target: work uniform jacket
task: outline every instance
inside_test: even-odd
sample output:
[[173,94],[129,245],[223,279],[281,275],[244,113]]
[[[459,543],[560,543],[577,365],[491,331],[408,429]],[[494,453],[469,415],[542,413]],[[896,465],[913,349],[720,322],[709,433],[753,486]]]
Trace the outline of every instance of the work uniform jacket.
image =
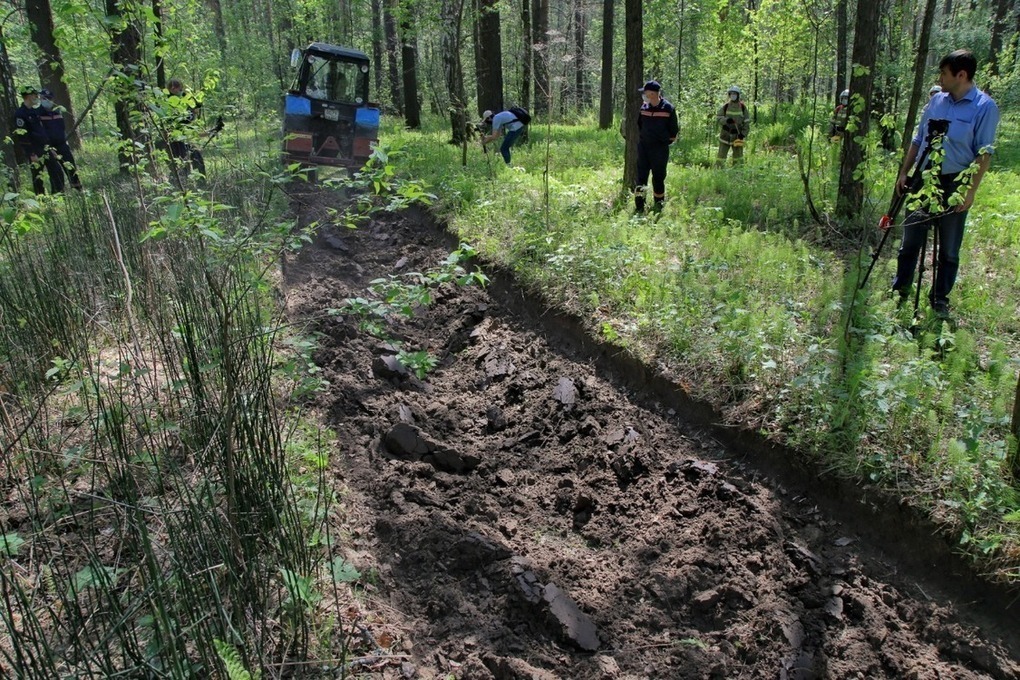
[[677,137],[679,128],[677,115],[674,106],[663,97],[655,107],[646,102],[642,104],[638,120],[639,136],[639,144],[643,146],[667,146],[673,143]]
[[[720,140],[729,144],[736,140],[745,138],[749,132],[750,120],[748,109],[742,101],[728,101],[721,108],[716,118],[721,127]],[[731,118],[734,122],[731,124],[726,121]]]
[[48,140],[46,131],[40,118],[41,107],[37,108],[29,108],[23,104],[16,109],[15,118],[17,143],[23,152],[26,160],[32,155],[43,157],[45,149]]
[[67,142],[66,124],[61,112],[56,106],[53,109],[47,110],[41,107],[38,114],[40,122],[43,128],[48,144],[54,147],[61,146]]
[[841,134],[845,132],[848,121],[849,113],[849,109],[847,105],[840,103],[835,109],[831,123],[831,134]]

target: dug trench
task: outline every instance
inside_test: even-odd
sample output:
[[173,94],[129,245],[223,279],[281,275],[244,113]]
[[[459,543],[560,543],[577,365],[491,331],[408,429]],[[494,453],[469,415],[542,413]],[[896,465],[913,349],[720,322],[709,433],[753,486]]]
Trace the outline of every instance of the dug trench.
[[[551,678],[1020,678],[1020,625],[1011,593],[975,578],[931,527],[890,498],[820,476],[751,434],[720,426],[712,408],[690,401],[667,377],[584,335],[583,325],[518,289],[508,275],[490,271],[490,286],[437,283],[431,304],[417,306],[411,316],[390,315],[382,339],[365,331],[365,316],[342,311],[347,298],[369,298],[370,281],[438,270],[457,242],[423,211],[380,215],[357,230],[320,225],[313,244],[283,261],[285,299],[289,316],[319,337],[315,360],[330,385],[314,399],[340,441],[332,472],[345,487],[358,524],[335,551],[376,576],[375,595],[404,638],[378,653],[401,661],[376,665],[383,677],[482,679]],[[320,189],[295,197],[299,222],[329,224],[329,209],[340,207],[340,195]],[[439,363],[420,379],[394,359],[399,348],[428,351]]]

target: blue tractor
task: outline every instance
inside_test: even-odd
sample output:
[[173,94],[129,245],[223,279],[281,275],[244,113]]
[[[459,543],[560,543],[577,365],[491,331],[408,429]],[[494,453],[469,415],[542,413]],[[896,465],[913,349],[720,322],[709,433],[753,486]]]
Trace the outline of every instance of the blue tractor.
[[316,42],[301,50],[295,50],[291,57],[292,65],[299,67],[295,87],[285,96],[283,156],[285,162],[295,162],[311,166],[324,165],[359,170],[372,154],[372,144],[378,140],[380,113],[378,106],[369,103],[369,57],[357,50]]

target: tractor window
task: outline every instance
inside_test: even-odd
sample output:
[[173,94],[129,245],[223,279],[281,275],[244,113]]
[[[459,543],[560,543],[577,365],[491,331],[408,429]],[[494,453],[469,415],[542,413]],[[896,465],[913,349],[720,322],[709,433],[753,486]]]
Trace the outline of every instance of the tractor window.
[[362,71],[360,64],[329,59],[312,54],[308,56],[307,75],[305,93],[309,97],[322,100],[358,104],[362,104],[363,80],[368,75]]

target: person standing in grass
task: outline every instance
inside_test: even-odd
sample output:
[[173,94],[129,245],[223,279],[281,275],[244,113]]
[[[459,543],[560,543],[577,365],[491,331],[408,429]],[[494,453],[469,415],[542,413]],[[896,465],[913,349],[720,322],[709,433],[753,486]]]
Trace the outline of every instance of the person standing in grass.
[[[901,167],[896,188],[902,193],[908,189],[908,174],[919,155],[924,152],[929,121],[948,120],[948,130],[942,142],[944,154],[937,181],[947,207],[922,206],[908,215],[904,222],[903,240],[897,257],[897,269],[892,288],[905,298],[909,293],[921,248],[926,241],[929,225],[935,225],[939,236],[936,278],[929,298],[936,316],[947,319],[949,312],[949,296],[956,281],[966,217],[994,152],[995,135],[1000,116],[996,103],[972,82],[977,68],[976,58],[970,50],[960,49],[942,58],[939,67],[939,80],[942,91],[932,95]],[[932,213],[937,214],[945,209],[945,214],[933,218]]]
[[641,90],[643,101],[637,123],[639,131],[637,163],[637,177],[635,191],[635,205],[637,213],[644,213],[648,178],[651,173],[654,205],[654,210],[660,211],[663,205],[665,196],[665,182],[669,157],[669,146],[675,142],[679,130],[677,114],[672,104],[661,96],[661,85],[655,81],[648,81]]
[[835,142],[840,141],[845,133],[848,122],[849,114],[848,101],[849,103],[849,89],[844,89],[839,96],[839,102],[834,111],[830,124],[829,133],[830,141]]
[[172,158],[180,160],[189,160],[192,168],[205,177],[206,169],[203,156],[200,149],[189,141],[188,136],[194,129],[201,115],[201,102],[189,91],[185,87],[180,79],[174,78],[169,81],[167,87],[170,96],[169,103],[174,111],[173,124],[168,132],[169,140],[169,150]]
[[750,125],[750,118],[747,107],[741,99],[741,89],[734,85],[727,92],[727,100],[717,115],[717,120],[721,127],[719,138],[720,142],[717,157],[717,167],[721,167],[726,159],[730,149],[732,149],[733,164],[741,163],[743,159],[743,149]]
[[20,91],[23,103],[15,110],[15,134],[16,140],[24,156],[29,161],[34,193],[38,195],[45,194],[45,189],[42,173],[45,166],[50,179],[51,193],[59,193],[64,189],[63,172],[56,160],[49,154],[47,134],[40,117],[41,107],[38,90],[32,86],[25,86]]
[[80,190],[82,186],[77,173],[76,163],[69,146],[67,139],[66,125],[62,115],[61,107],[54,102],[52,91],[43,88],[40,92],[41,98],[41,110],[39,117],[47,137],[48,153],[66,174],[72,188]]

